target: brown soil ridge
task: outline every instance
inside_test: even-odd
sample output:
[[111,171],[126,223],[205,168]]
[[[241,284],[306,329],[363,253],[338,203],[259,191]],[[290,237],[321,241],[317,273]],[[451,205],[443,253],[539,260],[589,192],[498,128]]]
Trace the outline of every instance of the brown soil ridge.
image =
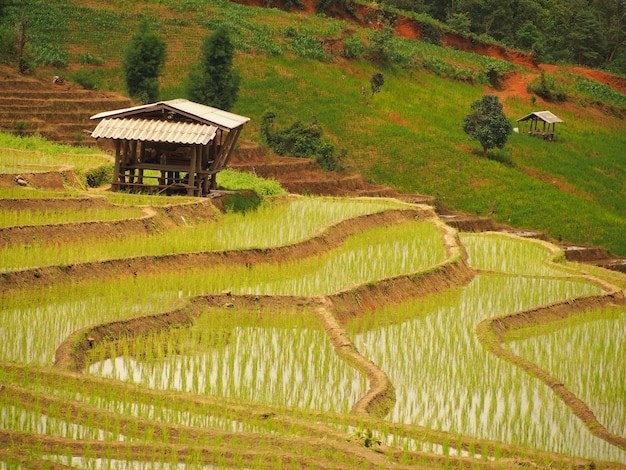
[[135,276],[163,270],[172,271],[222,265],[251,265],[262,263],[283,262],[305,258],[326,252],[342,243],[346,238],[362,231],[381,226],[405,223],[417,218],[428,219],[436,217],[428,207],[413,209],[384,211],[341,221],[326,228],[315,236],[299,243],[273,248],[188,253],[159,256],[145,256],[57,266],[44,267],[1,273],[0,278],[0,293],[5,293],[25,288],[32,289],[62,283],[101,279],[117,276]]
[[487,349],[502,359],[521,368],[531,375],[539,379],[552,389],[555,393],[585,425],[593,435],[621,449],[626,451],[626,437],[614,434],[598,421],[593,412],[584,401],[580,399],[555,377],[534,363],[512,352],[505,347],[505,333],[518,329],[545,324],[564,319],[591,309],[610,306],[626,305],[626,299],[623,290],[602,283],[604,288],[611,288],[608,292],[602,294],[572,299],[533,309],[527,310],[496,318],[487,319],[481,322],[476,329],[478,339]]

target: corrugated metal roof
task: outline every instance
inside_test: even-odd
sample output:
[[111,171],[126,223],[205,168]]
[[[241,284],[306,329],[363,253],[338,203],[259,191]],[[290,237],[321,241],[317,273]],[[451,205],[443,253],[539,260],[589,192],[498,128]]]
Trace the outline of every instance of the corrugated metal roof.
[[197,144],[206,145],[215,137],[218,127],[199,123],[177,122],[162,120],[155,120],[124,118],[103,118],[91,134],[95,138],[123,139],[141,141],[177,143],[184,144]]
[[540,111],[538,112],[534,112],[527,115],[517,120],[517,122],[524,121],[531,119],[538,119],[545,122],[550,124],[554,123],[565,122],[559,118],[555,115],[549,111]]
[[156,111],[165,110],[176,112],[196,120],[201,121],[207,124],[231,130],[236,128],[242,126],[250,120],[249,118],[232,113],[219,109],[197,103],[184,99],[176,99],[138,106],[99,113],[90,118],[94,120],[115,117],[119,118],[126,117],[135,116]]

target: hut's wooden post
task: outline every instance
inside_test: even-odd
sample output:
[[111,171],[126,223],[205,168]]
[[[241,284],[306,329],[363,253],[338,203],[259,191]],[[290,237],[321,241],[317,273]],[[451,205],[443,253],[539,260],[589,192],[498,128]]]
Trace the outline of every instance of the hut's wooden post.
[[112,183],[112,187],[113,191],[117,191],[120,187],[120,172],[121,156],[120,152],[121,148],[121,143],[118,139],[114,141],[115,147],[115,161],[113,179]]
[[188,186],[187,193],[189,196],[193,196],[195,191],[195,180],[196,170],[198,155],[198,145],[192,145],[191,150],[190,160],[190,164],[188,176]]

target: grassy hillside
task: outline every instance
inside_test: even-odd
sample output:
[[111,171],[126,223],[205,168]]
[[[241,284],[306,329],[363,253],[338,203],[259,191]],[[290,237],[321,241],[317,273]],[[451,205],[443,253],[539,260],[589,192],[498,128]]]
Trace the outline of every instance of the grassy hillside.
[[[113,1],[103,2],[71,1],[52,12],[67,24],[66,33],[57,39],[59,48],[68,52],[67,68],[59,72],[76,79],[88,77],[97,87],[124,91],[120,65],[122,50],[137,24],[146,16],[168,41],[168,63],[161,82],[163,99],[183,96],[182,80],[192,62],[197,61],[202,38],[223,23],[228,26],[237,48],[236,65],[242,76],[241,93],[233,111],[253,118],[242,138],[258,142],[261,117],[270,108],[277,114],[277,126],[289,125],[297,120],[307,123],[316,120],[336,146],[347,151],[347,165],[375,182],[391,185],[399,190],[436,195],[441,205],[483,215],[494,209],[494,219],[522,228],[540,230],[565,241],[601,245],[617,254],[626,255],[626,164],[626,123],[623,118],[626,97],[600,84],[560,69],[545,72],[566,90],[570,99],[563,103],[546,103],[525,93],[510,93],[506,80],[502,91],[490,88],[486,73],[491,68],[526,81],[536,79],[541,71],[474,54],[447,49],[412,39],[394,38],[389,44],[389,60],[381,63],[368,53],[373,31],[347,20],[244,6],[224,1],[149,2]],[[499,93],[508,117],[512,122],[530,112],[548,108],[566,122],[557,128],[558,140],[549,142],[514,133],[504,150],[491,152],[491,159],[481,158],[478,143],[469,142],[461,127],[462,118],[469,113],[470,104],[485,93]],[[379,93],[371,97],[368,80],[377,71],[383,74],[386,82]],[[342,56],[347,37],[361,44],[363,50],[350,60]]]

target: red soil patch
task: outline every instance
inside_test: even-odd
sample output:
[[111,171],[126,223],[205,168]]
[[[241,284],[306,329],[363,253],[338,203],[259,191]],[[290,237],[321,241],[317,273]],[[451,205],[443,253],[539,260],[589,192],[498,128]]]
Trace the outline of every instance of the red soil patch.
[[549,64],[541,64],[540,68],[548,72],[552,72],[562,71],[571,73],[577,75],[581,75],[589,79],[597,81],[613,88],[621,93],[626,94],[626,78],[613,75],[609,73],[598,70],[575,66],[562,67]]

